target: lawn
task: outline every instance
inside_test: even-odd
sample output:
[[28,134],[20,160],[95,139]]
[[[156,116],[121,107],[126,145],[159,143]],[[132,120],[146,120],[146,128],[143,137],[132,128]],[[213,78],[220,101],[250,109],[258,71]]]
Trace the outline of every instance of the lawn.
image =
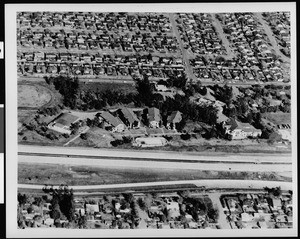
[[276,125],[285,124],[291,124],[291,114],[289,113],[278,112],[276,113],[267,113],[262,116]]
[[110,168],[106,167],[71,166],[69,165],[41,164],[20,163],[18,166],[18,183],[23,184],[23,183],[30,184],[41,184],[58,185],[62,184],[73,185],[94,185],[109,184],[151,182],[168,181],[187,180],[210,179],[249,179],[253,180],[257,179],[264,180],[290,181],[291,178],[278,175],[274,173],[264,173],[232,172],[210,171],[171,169],[126,169],[119,167]]
[[49,89],[40,85],[19,84],[18,87],[18,106],[21,107],[27,107],[38,108],[50,102],[52,98],[52,95]]

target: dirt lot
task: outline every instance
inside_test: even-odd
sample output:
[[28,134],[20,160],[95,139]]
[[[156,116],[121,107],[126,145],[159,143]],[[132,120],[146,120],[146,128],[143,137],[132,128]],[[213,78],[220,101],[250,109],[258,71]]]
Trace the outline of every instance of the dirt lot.
[[290,177],[281,176],[274,173],[264,173],[232,172],[210,171],[161,169],[152,170],[142,169],[124,169],[116,167],[112,168],[100,167],[70,166],[66,165],[44,164],[38,164],[33,166],[32,164],[23,163],[18,165],[18,183],[39,184],[51,184],[55,185],[59,184],[76,185],[92,185],[107,184],[130,183],[144,182],[163,181],[190,180],[205,179],[239,179],[268,180],[291,181]]
[[19,84],[18,87],[18,107],[27,107],[38,108],[46,104],[51,101],[52,97],[52,95],[49,89],[37,84],[36,85],[24,84]]

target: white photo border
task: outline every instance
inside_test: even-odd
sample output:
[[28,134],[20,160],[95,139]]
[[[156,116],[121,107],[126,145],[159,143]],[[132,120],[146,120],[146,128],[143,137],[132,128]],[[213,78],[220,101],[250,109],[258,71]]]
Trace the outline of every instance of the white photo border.
[[[251,236],[255,237],[268,236],[276,237],[283,236],[298,236],[297,193],[297,95],[296,70],[296,2],[268,2],[240,3],[184,3],[142,4],[5,4],[5,50],[6,54],[5,58],[6,68],[6,139],[6,229],[7,237],[38,238],[44,237],[45,238],[68,237],[77,238],[122,237],[236,237]],[[18,152],[17,129],[17,49],[16,32],[17,26],[16,13],[22,11],[78,11],[82,12],[86,11],[95,12],[206,12],[210,13],[225,12],[252,12],[275,11],[287,11],[291,12],[291,57],[291,70],[292,128],[293,126],[292,135],[293,179],[293,186],[294,220],[292,229],[242,230],[197,230],[183,229],[161,230],[149,229],[121,230],[73,229],[46,229],[28,228],[24,230],[17,228],[17,157]]]

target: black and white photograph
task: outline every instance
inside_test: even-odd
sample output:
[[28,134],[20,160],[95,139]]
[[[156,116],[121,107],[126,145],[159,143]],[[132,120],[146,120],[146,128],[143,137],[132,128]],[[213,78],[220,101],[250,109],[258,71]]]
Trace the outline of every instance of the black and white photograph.
[[6,4],[6,106],[10,109],[7,113],[7,187],[7,235],[27,237],[60,237],[155,236],[223,237],[246,236],[294,236],[298,230],[297,205],[297,156],[296,3],[260,3],[94,4]]

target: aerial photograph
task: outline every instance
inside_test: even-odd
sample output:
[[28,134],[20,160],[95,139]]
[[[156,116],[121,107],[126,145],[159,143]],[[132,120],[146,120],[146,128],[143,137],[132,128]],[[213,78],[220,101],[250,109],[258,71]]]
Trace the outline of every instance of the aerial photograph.
[[288,230],[293,228],[293,188],[291,92],[291,15],[289,11],[275,12],[204,12],[200,10],[193,12],[133,12],[18,11],[16,15],[17,27],[18,168],[17,219],[18,229],[38,228],[99,229],[170,229],[232,229],[281,229]]

